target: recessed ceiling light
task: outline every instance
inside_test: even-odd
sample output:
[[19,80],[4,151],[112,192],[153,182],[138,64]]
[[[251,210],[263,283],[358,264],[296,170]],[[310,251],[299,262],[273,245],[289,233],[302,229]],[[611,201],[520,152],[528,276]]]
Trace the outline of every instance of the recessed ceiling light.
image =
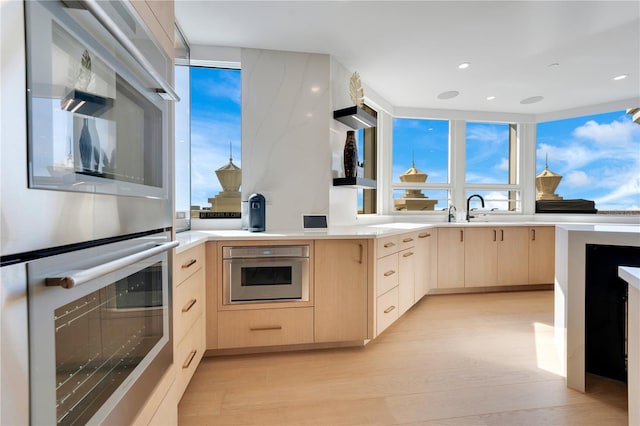
[[448,91],[440,93],[437,97],[438,99],[447,100],[445,99],[450,99],[454,98],[459,95],[459,92],[457,91]]
[[628,77],[630,75],[626,74],[621,74],[623,75],[619,75],[613,78],[613,80],[617,81],[622,80]]
[[459,70],[460,69],[465,69],[469,67],[470,65],[470,63],[468,62],[464,62],[458,65]]
[[521,99],[520,104],[531,104],[539,102],[543,100],[545,98],[542,96],[534,96],[522,100]]
[[320,91],[320,87],[316,86],[312,86],[314,87],[311,87],[311,91],[314,93],[318,93]]
[[493,100],[497,97],[493,96],[488,96],[487,95],[486,100]]

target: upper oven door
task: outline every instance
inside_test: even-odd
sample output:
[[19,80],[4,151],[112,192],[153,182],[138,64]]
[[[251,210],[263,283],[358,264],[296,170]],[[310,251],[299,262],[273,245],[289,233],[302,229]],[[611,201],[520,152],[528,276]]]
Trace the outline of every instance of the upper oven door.
[[25,3],[27,32],[28,148],[29,187],[33,188],[166,199],[169,193],[168,164],[169,98],[176,98],[168,82],[172,75],[172,63],[151,37],[128,2],[68,1],[29,1]]

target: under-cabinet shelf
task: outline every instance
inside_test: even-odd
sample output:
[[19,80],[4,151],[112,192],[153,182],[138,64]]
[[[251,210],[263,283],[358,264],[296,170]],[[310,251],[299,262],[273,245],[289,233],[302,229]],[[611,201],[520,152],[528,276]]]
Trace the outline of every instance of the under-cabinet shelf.
[[333,186],[339,186],[352,188],[369,189],[376,189],[376,181],[372,179],[359,177],[343,177],[339,178],[333,178]]
[[348,126],[354,129],[377,127],[377,119],[372,115],[360,107],[356,106],[350,107],[334,111],[333,115],[334,119],[339,121]]

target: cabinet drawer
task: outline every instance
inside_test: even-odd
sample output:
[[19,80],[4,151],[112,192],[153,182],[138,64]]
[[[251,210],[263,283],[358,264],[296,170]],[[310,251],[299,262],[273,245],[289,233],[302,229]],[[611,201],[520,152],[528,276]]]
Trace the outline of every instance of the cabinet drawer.
[[196,272],[187,279],[175,290],[173,304],[173,309],[174,337],[175,341],[180,342],[197,319],[204,312],[205,300],[205,285],[204,268],[199,268]]
[[377,260],[376,285],[376,295],[379,296],[398,285],[399,275],[399,271],[398,254],[392,254],[392,255],[381,258]]
[[184,280],[203,267],[205,263],[205,244],[200,244],[200,245],[175,255],[175,262],[173,266],[173,270],[174,282],[179,286]]
[[250,310],[218,312],[218,348],[232,348],[266,346],[312,343],[314,339],[313,330],[313,306],[303,308],[261,309]]
[[376,320],[377,324],[377,335],[378,335],[399,318],[398,310],[399,298],[398,287],[395,287],[377,298]]
[[398,240],[399,244],[398,251],[401,251],[411,247],[414,247],[416,242],[417,234],[415,233],[411,233],[409,234],[403,234],[399,236],[398,235]]
[[377,239],[376,244],[376,257],[379,258],[386,256],[390,254],[395,253],[399,250],[399,236],[395,235],[394,236],[390,236],[382,238]]
[[178,396],[181,397],[185,390],[203,356],[205,348],[205,338],[204,317],[202,314],[195,322],[193,327],[189,330],[180,343],[176,346],[176,350],[174,356],[174,360],[177,372],[176,375],[176,381]]

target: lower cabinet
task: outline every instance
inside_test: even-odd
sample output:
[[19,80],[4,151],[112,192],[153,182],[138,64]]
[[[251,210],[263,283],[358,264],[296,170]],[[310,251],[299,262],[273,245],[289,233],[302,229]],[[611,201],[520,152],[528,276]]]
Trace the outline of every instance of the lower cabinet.
[[398,307],[399,303],[399,293],[397,286],[377,297],[376,304],[376,335],[379,335],[395,321],[399,318],[399,311]]
[[315,260],[314,264],[315,274],[315,290],[314,309],[315,315],[314,330],[315,342],[332,342],[364,340],[368,338],[368,325],[367,296],[369,276],[368,257],[368,240],[316,240],[315,245]]
[[399,297],[398,304],[398,315],[402,315],[410,308],[414,305],[416,300],[415,295],[415,251],[413,247],[399,252],[398,257],[399,272],[398,293]]
[[477,226],[464,229],[460,227],[442,228],[438,230],[437,289],[503,286],[516,286],[532,284],[548,284],[554,282],[554,263],[555,227],[551,226],[528,227],[524,226],[492,227],[488,226]]
[[206,345],[205,328],[205,293],[205,248],[204,244],[177,254],[174,259],[174,285],[173,300],[174,362],[176,370],[175,386],[178,399],[180,399],[204,353]]
[[278,308],[220,311],[218,315],[218,348],[235,348],[298,344],[313,343],[314,339],[313,320],[313,307],[305,307],[301,308]]
[[438,228],[438,236],[437,249],[438,253],[437,260],[437,289],[448,288],[459,288],[464,287],[465,279],[465,230],[457,227],[447,228]]
[[555,226],[537,226],[535,227],[529,227],[529,239],[528,243],[529,251],[528,262],[529,284],[547,284],[554,283],[555,279]]
[[423,296],[427,294],[431,287],[431,270],[430,266],[431,258],[431,252],[432,230],[426,230],[416,233],[415,248],[414,246],[415,256],[414,264],[415,270],[415,302],[419,301]]

